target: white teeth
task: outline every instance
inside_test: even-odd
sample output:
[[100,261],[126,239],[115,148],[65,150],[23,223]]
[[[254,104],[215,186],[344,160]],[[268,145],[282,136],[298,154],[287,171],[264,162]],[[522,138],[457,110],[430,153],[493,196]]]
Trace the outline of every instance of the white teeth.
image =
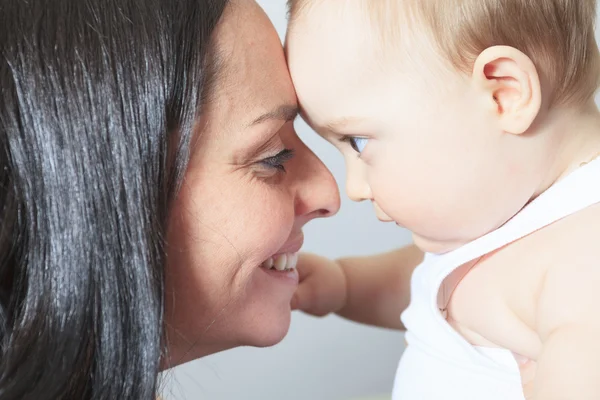
[[273,258],[271,257],[262,264],[263,267],[267,269],[271,269],[273,267],[274,263]]
[[298,261],[298,254],[296,253],[291,253],[293,254],[289,254],[287,258],[287,269],[295,269]]
[[287,263],[287,256],[286,254],[282,254],[278,256],[277,257],[274,261],[274,266],[278,271],[282,271],[286,269]]
[[288,253],[286,254],[281,254],[270,258],[263,262],[261,266],[266,269],[274,269],[279,271],[283,271],[295,269],[298,261],[298,253]]

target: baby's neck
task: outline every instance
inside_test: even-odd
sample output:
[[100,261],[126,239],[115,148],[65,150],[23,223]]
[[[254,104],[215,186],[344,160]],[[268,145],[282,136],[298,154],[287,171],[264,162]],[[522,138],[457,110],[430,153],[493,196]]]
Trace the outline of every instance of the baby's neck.
[[535,132],[536,135],[542,135],[550,141],[549,146],[552,150],[547,161],[548,165],[547,174],[541,181],[540,187],[536,191],[535,196],[539,195],[555,183],[582,165],[600,156],[600,113],[594,102],[585,107],[552,110],[546,117],[546,123]]

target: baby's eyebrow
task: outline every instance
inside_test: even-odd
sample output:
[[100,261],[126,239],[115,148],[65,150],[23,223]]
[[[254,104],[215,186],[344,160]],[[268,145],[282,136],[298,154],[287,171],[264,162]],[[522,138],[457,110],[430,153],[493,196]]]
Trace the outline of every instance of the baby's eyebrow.
[[354,117],[341,117],[329,122],[324,125],[324,128],[331,132],[337,133],[344,130],[348,125],[358,124],[364,120],[362,118]]

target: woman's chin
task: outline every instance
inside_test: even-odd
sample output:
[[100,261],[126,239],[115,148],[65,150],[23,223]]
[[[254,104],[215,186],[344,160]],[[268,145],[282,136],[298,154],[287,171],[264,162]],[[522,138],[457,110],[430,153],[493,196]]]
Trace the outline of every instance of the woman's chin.
[[[235,321],[237,328],[227,323],[221,325],[216,323],[210,333],[211,339],[205,343],[197,339],[197,346],[189,346],[191,340],[187,339],[180,343],[174,343],[170,344],[169,359],[161,359],[161,371],[202,357],[242,346],[262,347],[269,347],[277,344],[283,340],[289,331],[291,320],[291,306],[285,305],[276,310],[272,309],[259,313],[249,313]],[[240,333],[232,335],[236,331]]]
[[267,334],[263,338],[258,338],[253,346],[256,347],[268,347],[273,346],[279,343],[284,339],[287,334],[289,330],[289,324],[285,329],[281,329],[278,331],[273,331]]
[[255,272],[251,281],[247,286],[247,291],[243,301],[239,302],[237,316],[232,315],[231,326],[235,326],[235,330],[240,344],[245,346],[266,347],[277,344],[285,337],[289,330],[291,321],[291,300],[298,286],[298,274],[296,270],[288,272],[269,271],[259,268]]
[[264,314],[257,315],[253,318],[254,322],[250,325],[253,328],[246,331],[242,345],[258,347],[269,347],[277,344],[283,340],[289,331],[291,320],[291,307],[288,305],[280,310],[271,310],[272,315],[268,316]]

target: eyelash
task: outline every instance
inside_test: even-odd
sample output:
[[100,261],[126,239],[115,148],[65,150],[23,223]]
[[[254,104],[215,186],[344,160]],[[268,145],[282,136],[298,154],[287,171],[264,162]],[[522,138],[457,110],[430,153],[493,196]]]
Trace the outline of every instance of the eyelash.
[[362,153],[358,148],[357,143],[356,145],[356,140],[366,140],[368,139],[361,137],[349,136],[345,136],[340,139],[343,142],[347,143],[354,151],[360,155]]
[[272,168],[282,172],[286,172],[285,164],[293,158],[295,154],[292,149],[285,149],[275,155],[267,158],[260,161],[261,164],[269,168]]

